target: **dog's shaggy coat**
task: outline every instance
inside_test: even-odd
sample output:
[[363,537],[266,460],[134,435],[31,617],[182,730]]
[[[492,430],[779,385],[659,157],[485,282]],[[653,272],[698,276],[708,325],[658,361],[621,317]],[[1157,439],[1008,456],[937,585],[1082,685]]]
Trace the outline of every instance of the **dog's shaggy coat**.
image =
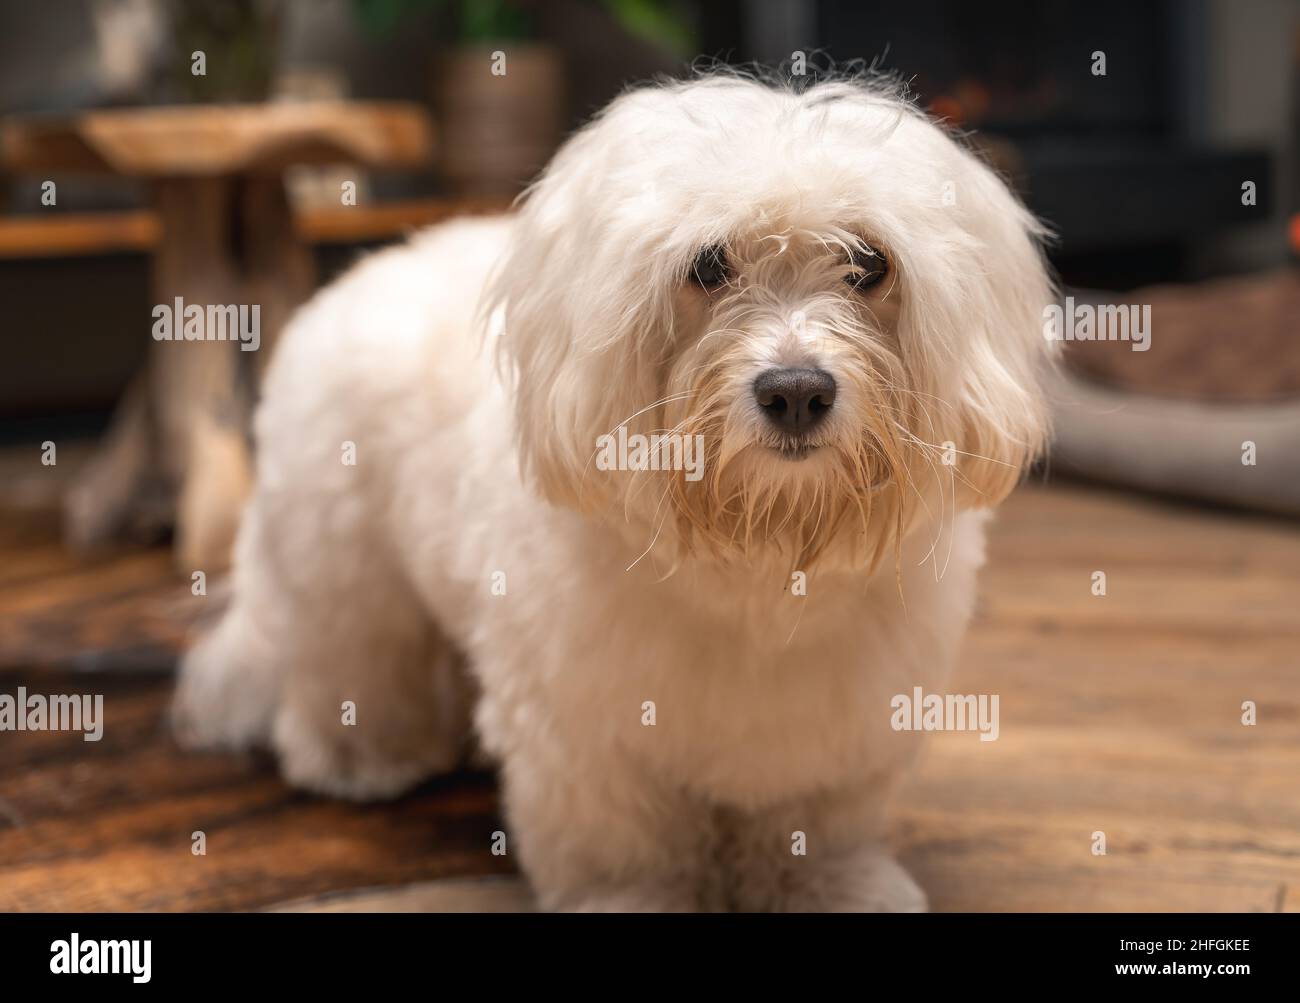
[[[728,75],[629,91],[568,142],[511,217],[447,223],[365,261],[303,308],[278,346],[257,420],[258,481],[237,541],[232,606],[184,662],[174,714],[180,736],[196,746],[272,745],[290,782],[348,798],[388,797],[461,762],[473,736],[501,764],[509,846],[547,909],[924,909],[924,894],[883,849],[881,809],[918,739],[889,727],[894,694],[941,692],[973,605],[986,510],[1012,488],[1046,435],[1038,372],[1050,354],[1041,326],[1049,291],[1033,220],[987,167],[906,103],[869,83],[839,80],[796,90]],[[835,401],[814,431],[797,440],[773,425],[753,389],[760,373],[786,367],[833,376]],[[619,428],[703,437],[703,478],[672,471],[599,469],[596,442]],[[888,264],[880,281],[862,282],[862,261]]]

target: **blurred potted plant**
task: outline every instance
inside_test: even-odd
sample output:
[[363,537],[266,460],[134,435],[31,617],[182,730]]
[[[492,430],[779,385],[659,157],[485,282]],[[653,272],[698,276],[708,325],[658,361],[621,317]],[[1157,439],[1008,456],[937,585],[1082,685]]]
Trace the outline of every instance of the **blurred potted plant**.
[[[449,14],[454,42],[435,55],[432,86],[433,102],[440,130],[440,168],[445,179],[457,194],[489,196],[515,195],[545,163],[561,140],[566,122],[564,67],[558,47],[537,39],[537,3],[524,0],[355,0],[363,23],[377,35],[392,28],[407,11],[422,7],[441,8]],[[689,48],[690,31],[678,0],[603,0],[602,7],[627,31],[683,53]]]
[[564,126],[565,93],[562,60],[555,46],[535,40],[530,12],[511,0],[468,0],[456,4],[456,44],[437,55],[433,71],[433,100],[442,136],[439,159],[443,176],[457,193],[473,195],[509,195],[516,192],[543,165],[559,142]]
[[170,83],[182,100],[193,102],[252,102],[264,100],[269,96],[277,63],[283,8],[282,0],[166,0],[165,9],[170,18],[174,42],[169,69]]

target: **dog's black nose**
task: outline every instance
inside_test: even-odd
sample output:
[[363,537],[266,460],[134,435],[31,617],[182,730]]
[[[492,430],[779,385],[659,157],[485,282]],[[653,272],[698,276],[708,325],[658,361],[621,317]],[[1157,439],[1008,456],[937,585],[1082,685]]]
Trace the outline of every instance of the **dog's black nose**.
[[769,369],[758,376],[753,387],[755,398],[768,419],[781,430],[790,434],[804,434],[822,422],[833,406],[836,393],[836,385],[832,375],[822,370],[791,368]]

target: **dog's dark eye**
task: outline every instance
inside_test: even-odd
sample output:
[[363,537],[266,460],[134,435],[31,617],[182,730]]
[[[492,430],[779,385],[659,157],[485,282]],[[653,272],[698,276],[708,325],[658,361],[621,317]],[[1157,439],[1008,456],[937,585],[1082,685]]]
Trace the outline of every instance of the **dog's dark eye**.
[[889,273],[889,263],[883,253],[865,245],[853,251],[851,258],[851,270],[845,277],[845,281],[856,291],[864,291],[878,284]]
[[691,281],[705,289],[712,289],[722,285],[729,279],[730,275],[725,249],[717,244],[706,248],[699,252],[692,264],[689,277]]

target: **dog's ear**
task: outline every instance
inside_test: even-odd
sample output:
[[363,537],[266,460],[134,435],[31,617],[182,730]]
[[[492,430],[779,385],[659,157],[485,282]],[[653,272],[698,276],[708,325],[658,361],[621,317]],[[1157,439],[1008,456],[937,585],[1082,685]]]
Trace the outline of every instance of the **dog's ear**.
[[1060,346],[1044,336],[1044,307],[1052,301],[1052,285],[1040,245],[1047,232],[993,171],[964,149],[959,153],[961,204],[950,207],[954,235],[942,240],[942,253],[920,266],[909,278],[914,288],[903,308],[904,351],[916,386],[925,386],[948,405],[934,411],[938,435],[956,445],[955,491],[957,506],[979,508],[998,504],[1016,485],[1025,470],[1045,448],[1050,430],[1043,388]]
[[626,144],[620,135],[634,125],[626,107],[634,95],[622,97],[566,143],[519,202],[508,251],[491,284],[487,308],[499,314],[498,360],[513,388],[516,431],[523,466],[545,497],[557,503],[591,512],[607,505],[614,478],[596,469],[597,439],[657,401],[673,279],[654,230],[637,218],[639,191],[622,173]]

